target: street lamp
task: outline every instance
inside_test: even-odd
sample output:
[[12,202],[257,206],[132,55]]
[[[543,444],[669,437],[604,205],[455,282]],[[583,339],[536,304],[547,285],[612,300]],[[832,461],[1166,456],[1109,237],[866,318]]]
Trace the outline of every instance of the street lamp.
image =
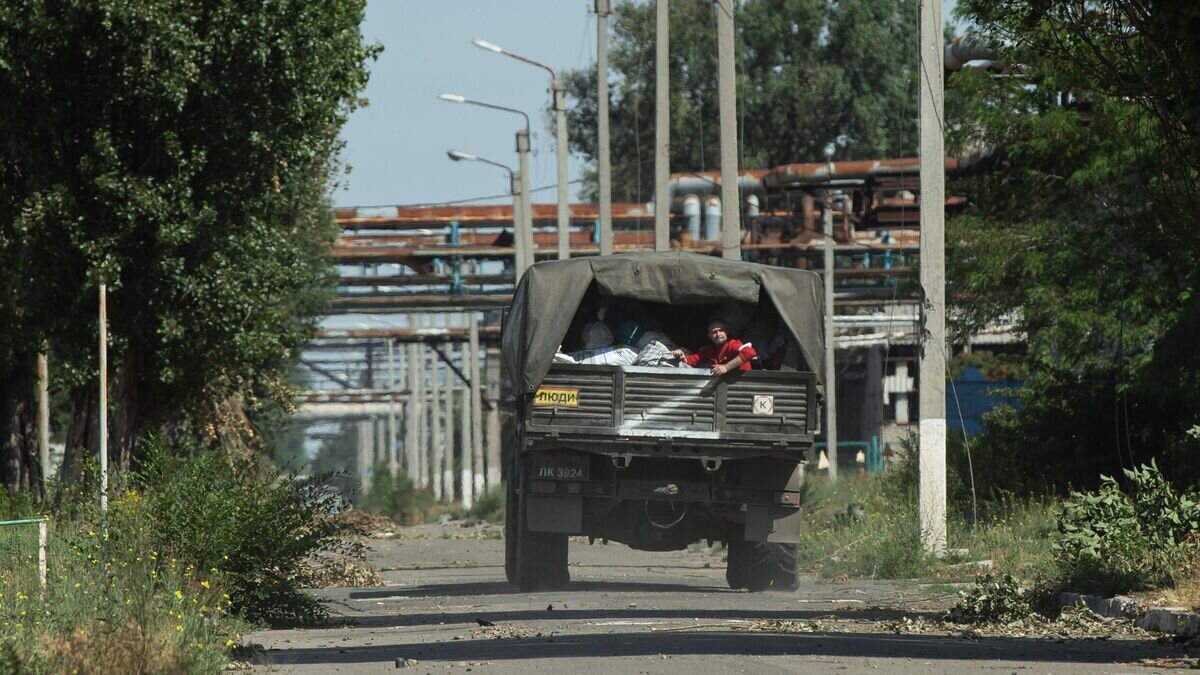
[[[516,141],[519,163],[522,210],[522,227],[515,227],[514,239],[519,239],[527,255],[527,259],[524,265],[518,264],[518,281],[526,268],[535,262],[534,256],[532,203],[530,195],[531,175],[528,168],[528,157],[530,146],[530,121],[528,115],[521,110],[475,100],[457,94],[443,93],[438,98],[446,102],[472,105],[519,115],[524,119],[524,129],[517,132]],[[514,223],[518,222],[515,218]]]
[[556,123],[557,197],[558,253],[559,260],[569,258],[569,234],[570,222],[567,165],[568,156],[565,87],[559,79],[556,71],[551,67],[526,57],[509,52],[490,42],[477,38],[471,41],[476,46],[487,51],[506,56],[547,71],[550,75]]
[[448,150],[447,155],[451,161],[475,161],[497,167],[508,173],[510,185],[510,193],[513,198],[513,227],[514,235],[513,240],[515,280],[519,281],[530,263],[529,251],[526,247],[524,238],[520,236],[521,224],[523,217],[522,197],[524,180],[522,174],[501,163],[458,150]]

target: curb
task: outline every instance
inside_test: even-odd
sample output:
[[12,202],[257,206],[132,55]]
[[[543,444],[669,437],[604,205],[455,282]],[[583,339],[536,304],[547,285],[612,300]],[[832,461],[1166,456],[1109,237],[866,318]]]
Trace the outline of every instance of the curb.
[[1200,614],[1182,608],[1164,607],[1143,607],[1136,599],[1126,596],[1106,597],[1064,592],[1058,595],[1059,604],[1063,607],[1073,606],[1081,601],[1096,614],[1108,618],[1122,618],[1132,620],[1136,626],[1145,630],[1173,634],[1187,637],[1200,635]]

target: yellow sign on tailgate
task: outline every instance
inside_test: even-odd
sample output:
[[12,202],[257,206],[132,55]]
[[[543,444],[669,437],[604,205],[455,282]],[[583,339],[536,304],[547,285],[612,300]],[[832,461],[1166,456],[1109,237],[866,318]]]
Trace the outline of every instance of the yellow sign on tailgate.
[[579,403],[579,390],[572,388],[554,388],[542,387],[535,392],[534,401],[534,406],[553,406],[578,407]]

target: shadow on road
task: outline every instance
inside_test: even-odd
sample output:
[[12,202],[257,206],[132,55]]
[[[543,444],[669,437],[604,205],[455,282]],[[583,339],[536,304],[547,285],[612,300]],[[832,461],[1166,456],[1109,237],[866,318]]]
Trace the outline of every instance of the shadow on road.
[[315,649],[294,649],[270,653],[274,664],[346,664],[370,662],[389,662],[396,658],[414,658],[426,663],[440,661],[482,661],[569,658],[752,654],[763,656],[795,655],[864,658],[908,658],[926,662],[941,661],[1010,660],[1088,664],[1130,663],[1146,657],[1177,655],[1178,650],[1147,643],[1119,643],[1078,640],[1057,641],[1026,638],[998,638],[970,639],[938,636],[844,633],[779,634],[721,631],[717,632],[613,633],[506,639],[479,639],[434,643]]
[[[382,599],[394,597],[448,597],[506,595],[529,595],[514,586],[502,581],[422,584],[418,586],[396,587],[374,590],[351,591],[348,597],[353,600],[370,599]],[[621,593],[625,592],[640,593],[736,593],[724,586],[703,586],[699,585],[649,582],[620,582],[580,580],[571,582],[567,588],[557,592],[565,593],[585,591],[591,593]]]
[[735,609],[706,609],[606,608],[569,609],[570,601],[565,607],[554,596],[546,595],[544,601],[553,601],[555,609],[488,611],[483,609],[462,613],[424,612],[417,613],[370,615],[349,615],[345,617],[353,626],[365,628],[463,624],[475,627],[477,618],[500,624],[515,622],[545,621],[572,622],[595,622],[620,620],[639,621],[664,620],[740,620],[751,621],[769,619],[795,621],[806,621],[822,619],[849,619],[873,621],[898,620],[902,618],[934,620],[941,617],[942,612],[924,612],[896,609],[830,609],[821,611],[800,609],[768,610],[757,608]]

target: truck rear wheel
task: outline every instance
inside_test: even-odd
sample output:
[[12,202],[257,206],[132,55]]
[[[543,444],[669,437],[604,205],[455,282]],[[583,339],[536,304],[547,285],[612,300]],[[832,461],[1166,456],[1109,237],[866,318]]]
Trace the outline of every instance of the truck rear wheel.
[[781,544],[765,542],[731,541],[728,547],[726,578],[731,589],[746,589],[752,592],[757,592],[766,590],[793,591],[798,587],[798,571],[797,548],[796,544]]
[[518,503],[517,509],[518,530],[515,545],[515,583],[521,591],[554,590],[565,588],[569,582],[568,559],[568,534],[537,532],[528,530],[527,508],[525,504]]

